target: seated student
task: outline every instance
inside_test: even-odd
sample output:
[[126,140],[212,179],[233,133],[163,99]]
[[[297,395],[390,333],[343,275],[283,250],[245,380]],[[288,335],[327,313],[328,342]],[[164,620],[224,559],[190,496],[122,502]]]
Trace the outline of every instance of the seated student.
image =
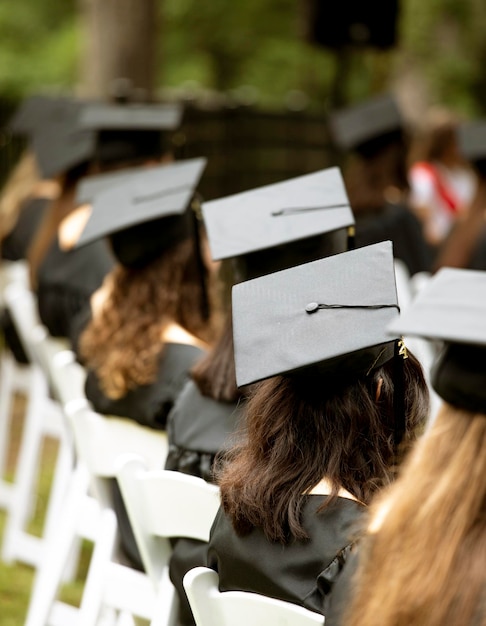
[[31,151],[27,150],[23,154],[10,175],[2,191],[0,198],[0,248],[1,258],[10,261],[25,260],[28,248],[33,238],[49,202],[53,200],[59,192],[57,182],[48,180],[40,180],[35,159]]
[[181,113],[180,107],[153,105],[114,105],[77,101],[66,105],[63,114],[45,124],[42,130],[34,134],[33,146],[44,176],[58,176],[61,182],[61,195],[51,204],[28,253],[32,284],[37,294],[41,320],[53,336],[69,337],[71,321],[89,301],[90,296],[101,284],[104,278],[113,267],[114,260],[105,240],[101,239],[80,250],[61,250],[57,236],[58,225],[75,207],[75,196],[77,185],[82,178],[91,173],[110,171],[124,167],[144,164],[148,161],[161,159],[166,150],[165,133],[179,124]]
[[117,262],[101,287],[92,295],[88,321],[78,338],[77,353],[87,369],[86,394],[95,409],[102,413],[129,417],[152,428],[165,429],[167,415],[187,376],[187,370],[203,352],[208,324],[206,312],[206,275],[197,252],[197,226],[192,205],[194,191],[205,166],[205,159],[195,159],[140,171],[137,175],[97,195],[76,245],[77,249],[105,237]]
[[[198,250],[198,230],[193,205],[194,192],[205,166],[205,159],[194,159],[140,171],[138,175],[96,196],[89,216],[76,245],[81,246],[106,237],[118,263],[92,297],[89,318],[78,340],[78,353],[87,370],[86,395],[95,410],[101,413],[131,418],[141,424],[156,429],[165,429],[167,416],[188,377],[188,371],[203,354],[206,347],[204,339],[209,328],[207,310],[206,274]],[[133,566],[142,567],[115,481],[114,486],[124,549]]]
[[331,136],[339,149],[347,157],[344,169],[344,176],[347,190],[356,219],[356,248],[385,240],[392,240],[395,257],[401,259],[406,265],[411,275],[423,271],[429,271],[433,258],[432,249],[425,240],[421,223],[411,210],[408,199],[409,189],[406,166],[407,139],[403,117],[394,98],[387,94],[332,113],[329,122]]
[[325,622],[333,626],[396,626],[404,624],[423,624],[429,626],[480,626],[486,623],[486,329],[484,322],[486,309],[486,272],[444,268],[435,275],[400,319],[393,322],[391,330],[445,342],[444,347],[432,370],[432,386],[445,402],[432,426],[416,445],[395,484],[381,495],[370,509],[367,531],[354,558],[355,571],[338,585],[332,609]]
[[486,120],[483,119],[461,125],[458,131],[458,141],[461,154],[470,164],[477,177],[476,191],[470,203],[462,213],[455,221],[448,235],[443,242],[438,252],[434,267],[435,271],[441,267],[453,267],[486,270],[486,219],[485,215],[486,203]]
[[458,116],[444,108],[434,107],[427,113],[423,127],[417,133],[410,151],[410,161],[409,178],[411,190],[410,197],[411,206],[423,224],[424,235],[431,246],[437,249],[445,239],[456,220],[465,212],[473,197],[475,188],[475,175],[458,147],[457,135],[460,125]]
[[325,614],[332,589],[346,561],[355,528],[372,496],[382,487],[392,481],[402,457],[424,423],[428,409],[428,391],[420,365],[410,353],[405,360],[402,342],[385,335],[386,324],[398,314],[391,242],[383,242],[241,283],[233,288],[233,311],[236,375],[239,387],[260,381],[246,407],[246,437],[230,453],[219,474],[222,504],[211,531],[208,565],[218,572],[221,590],[247,590],[291,602]]
[[[205,203],[202,207],[212,259],[225,263],[222,273],[231,274],[235,282],[265,274],[344,251],[347,247],[347,228],[355,224],[338,167],[325,170]],[[247,390],[237,389],[235,374],[231,310],[227,310],[225,323],[219,341],[191,370],[191,379],[185,386],[168,417],[169,453],[165,468],[192,474],[213,482],[213,466],[216,455],[230,447],[244,418],[244,406]],[[170,565],[171,578],[179,593],[181,608],[178,620],[183,624],[193,624],[193,619],[181,582],[187,570],[207,562],[207,543],[181,538],[174,547]],[[280,215],[287,208],[293,210],[290,214]]]
[[[30,150],[26,150],[21,157],[9,176],[0,196],[0,255],[2,260],[16,262],[25,260],[30,244],[50,202],[54,199],[59,191],[54,181],[40,180],[34,156]],[[0,309],[0,325],[7,345],[18,363],[28,363],[28,358],[24,351],[8,309]]]

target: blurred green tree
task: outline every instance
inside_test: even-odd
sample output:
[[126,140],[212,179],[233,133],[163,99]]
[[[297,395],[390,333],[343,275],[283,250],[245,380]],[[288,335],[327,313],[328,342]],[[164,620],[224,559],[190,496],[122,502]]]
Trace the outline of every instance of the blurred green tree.
[[[256,102],[263,106],[282,106],[283,100],[295,108],[306,103],[325,111],[333,100],[333,88],[338,85],[345,100],[351,102],[390,87],[416,91],[417,105],[444,103],[469,115],[486,114],[486,2],[478,0],[402,0],[399,27],[399,45],[393,51],[358,50],[349,54],[346,78],[334,52],[307,43],[302,36],[303,24],[302,0],[248,0],[242,3],[232,3],[225,0],[153,0],[158,6],[160,18],[156,25],[157,43],[149,53],[154,58],[154,65],[144,62],[155,86],[159,88],[205,89],[233,94],[247,102]],[[0,34],[2,45],[0,60],[0,94],[16,98],[41,88],[60,89],[77,87],[81,79],[85,84],[87,73],[98,71],[99,59],[86,51],[87,37],[79,17],[84,0],[0,0]],[[107,35],[104,46],[118,46],[128,64],[134,53]],[[146,36],[139,45],[148,46],[153,38]]]

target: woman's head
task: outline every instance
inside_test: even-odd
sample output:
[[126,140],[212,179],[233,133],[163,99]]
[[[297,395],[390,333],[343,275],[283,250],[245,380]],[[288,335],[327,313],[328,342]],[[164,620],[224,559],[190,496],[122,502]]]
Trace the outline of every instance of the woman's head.
[[100,313],[93,318],[80,339],[80,351],[86,365],[96,371],[102,388],[108,397],[119,398],[135,387],[153,382],[157,373],[158,360],[163,349],[162,332],[169,323],[175,322],[197,336],[203,336],[208,324],[204,316],[204,295],[198,266],[195,255],[193,238],[188,238],[167,249],[149,264],[139,269],[130,268],[118,265],[106,279],[108,298]]
[[416,136],[414,143],[411,149],[411,161],[435,161],[447,165],[452,166],[465,163],[459,151],[457,134],[459,123],[459,117],[451,111],[440,107],[433,107],[425,117],[424,123],[417,129]]
[[420,365],[412,354],[404,362],[405,383],[404,403],[405,433],[398,452],[395,445],[394,361],[389,361],[366,376],[332,377],[317,374],[279,376],[260,383],[248,401],[246,417],[246,437],[244,445],[230,454],[230,461],[220,475],[223,504],[238,532],[246,533],[254,526],[261,526],[270,539],[288,541],[291,536],[302,538],[306,536],[299,519],[302,495],[309,492],[324,476],[332,483],[334,497],[341,488],[345,488],[359,500],[367,504],[376,491],[391,481],[403,456],[422,429],[428,413],[428,391]]
[[352,207],[355,214],[381,211],[391,190],[396,190],[401,194],[406,194],[409,188],[406,163],[407,142],[403,133],[398,131],[381,138],[379,142],[375,143],[371,151],[358,152],[349,156],[345,172],[346,186]]

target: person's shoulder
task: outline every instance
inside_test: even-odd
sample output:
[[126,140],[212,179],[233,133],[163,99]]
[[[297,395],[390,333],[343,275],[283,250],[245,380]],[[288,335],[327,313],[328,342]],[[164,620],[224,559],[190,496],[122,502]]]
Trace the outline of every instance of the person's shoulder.
[[178,324],[173,322],[165,327],[162,333],[162,339],[165,344],[174,344],[192,346],[199,349],[204,352],[208,350],[208,345],[203,341],[188,331]]

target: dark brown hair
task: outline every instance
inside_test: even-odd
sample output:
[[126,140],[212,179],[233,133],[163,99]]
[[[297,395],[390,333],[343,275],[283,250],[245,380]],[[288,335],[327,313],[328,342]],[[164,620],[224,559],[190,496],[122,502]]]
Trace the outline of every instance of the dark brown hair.
[[371,510],[370,533],[361,541],[359,565],[353,588],[355,592],[343,624],[347,626],[401,626],[405,624],[423,624],[428,626],[457,625],[484,625],[486,618],[486,416],[469,412],[444,405],[431,428],[418,443],[407,461],[397,482],[378,499]]
[[345,171],[345,183],[350,203],[355,214],[381,211],[386,201],[386,193],[392,187],[403,194],[407,193],[409,188],[406,167],[406,145],[400,134],[393,140],[382,146],[380,150],[371,156],[364,156],[360,154],[350,155]]
[[202,304],[203,300],[201,281],[194,257],[194,240],[190,238],[164,251],[156,260],[141,269],[131,269],[118,264],[106,279],[110,294],[107,304],[89,323],[80,338],[80,354],[86,366],[96,371],[103,392],[109,397],[115,399],[122,397],[131,389],[155,381],[159,359],[164,347],[162,336],[163,330],[170,322],[176,322],[195,336],[203,337],[208,324],[203,318]]
[[[338,383],[314,375],[276,376],[257,385],[247,405],[247,430],[245,442],[231,451],[218,476],[223,507],[238,534],[246,534],[254,527],[261,527],[269,540],[285,543],[293,538],[304,539],[308,537],[301,523],[301,512],[305,495],[325,477],[331,482],[333,490],[325,505],[331,504],[341,488],[345,488],[361,502],[368,503],[375,492],[394,478],[397,464],[417,434],[417,429],[424,423],[428,410],[428,391],[421,367],[411,353],[404,363],[406,429],[398,459],[394,442],[393,359],[367,376]],[[379,400],[375,401],[380,378],[382,382]]]
[[199,360],[191,370],[191,375],[201,394],[218,401],[229,402],[236,402],[244,394],[237,388],[236,381],[234,353],[232,316],[230,309],[218,340],[209,352]]

